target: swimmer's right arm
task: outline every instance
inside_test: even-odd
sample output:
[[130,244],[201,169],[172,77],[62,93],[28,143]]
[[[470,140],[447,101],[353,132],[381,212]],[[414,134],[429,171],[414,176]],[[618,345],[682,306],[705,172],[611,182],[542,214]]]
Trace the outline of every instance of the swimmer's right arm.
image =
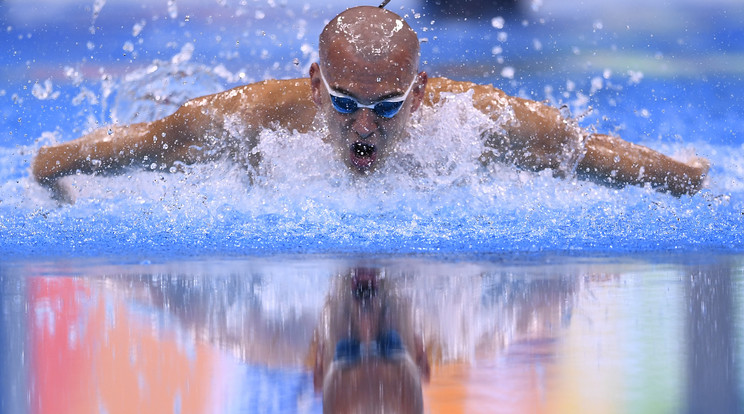
[[[220,136],[224,129],[224,120],[229,117],[235,117],[242,122],[242,138],[251,146],[260,129],[276,124],[292,129],[303,131],[309,128],[315,115],[315,107],[309,96],[309,87],[306,80],[285,80],[260,82],[189,101],[173,114],[153,122],[102,128],[75,140],[52,146],[42,147],[32,163],[32,174],[38,182],[52,191],[54,197],[59,201],[70,203],[74,201],[58,179],[77,173],[92,174],[102,172],[116,172],[128,167],[150,168],[153,164],[159,169],[164,166],[169,167],[177,162],[187,164],[208,161],[221,154],[212,147],[220,141],[208,137]],[[222,150],[234,150],[227,145]]]
[[192,137],[183,121],[183,116],[179,116],[177,113],[163,119],[148,123],[142,123],[125,126],[113,126],[96,130],[78,139],[53,146],[42,147],[32,163],[32,174],[40,184],[50,189],[57,200],[70,203],[74,201],[69,193],[59,181],[60,178],[77,173],[89,174],[107,171],[116,171],[124,167],[154,162],[159,164],[178,157],[182,147],[179,143],[186,144]]

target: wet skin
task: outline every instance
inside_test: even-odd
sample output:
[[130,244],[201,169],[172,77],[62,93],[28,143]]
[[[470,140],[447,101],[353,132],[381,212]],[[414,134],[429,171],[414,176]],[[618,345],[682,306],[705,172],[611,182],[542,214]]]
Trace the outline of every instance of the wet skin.
[[[326,27],[320,37],[319,48],[320,62],[311,66],[309,79],[258,82],[189,101],[173,114],[155,121],[125,126],[112,126],[94,131],[76,140],[41,148],[32,164],[32,173],[37,181],[51,190],[55,198],[66,203],[74,202],[73,193],[58,179],[77,173],[117,172],[127,167],[157,165],[165,169],[174,165],[213,161],[225,155],[240,163],[257,165],[261,155],[254,153],[262,128],[279,128],[306,132],[314,129],[319,118],[328,128],[327,139],[340,159],[353,171],[364,175],[375,170],[393,155],[394,144],[405,137],[405,129],[411,115],[422,104],[432,106],[440,102],[442,93],[464,93],[473,90],[473,106],[498,123],[503,111],[511,111],[515,121],[503,125],[503,132],[485,136],[484,162],[503,161],[527,170],[551,169],[569,177],[572,173],[609,185],[646,185],[675,195],[694,194],[703,187],[709,164],[705,159],[695,158],[687,162],[678,161],[645,147],[611,136],[580,130],[572,120],[563,118],[557,109],[537,102],[510,96],[492,86],[439,78],[428,79],[424,72],[418,73],[418,38],[401,17],[389,11],[367,6],[352,8],[335,17]],[[365,105],[404,94],[411,82],[415,83],[399,113],[390,119],[364,108],[348,114],[338,113],[332,106],[328,90],[320,77],[321,68],[331,89],[349,96]],[[238,140],[211,139],[226,135],[229,120],[243,120]],[[576,164],[563,169],[563,159],[577,155]]]
[[[380,269],[358,266],[340,274],[334,280],[320,319],[324,321],[316,330],[311,348],[313,367],[313,380],[316,391],[322,392],[324,412],[333,413],[377,413],[382,412],[421,413],[423,406],[421,383],[429,380],[429,363],[420,332],[415,330],[413,315],[408,298],[398,292],[393,282],[380,277]],[[356,360],[336,360],[336,347],[340,340],[353,339],[368,345],[377,340],[386,332],[396,332],[399,336],[402,354],[395,353],[387,356],[379,354],[358,355]]]
[[381,100],[401,96],[405,93],[411,83],[416,82],[399,112],[391,118],[385,118],[366,108],[361,108],[350,114],[342,114],[335,110],[331,103],[329,94],[321,78],[319,64],[311,65],[310,74],[313,100],[327,124],[329,132],[328,139],[338,155],[353,172],[368,173],[377,169],[383,159],[389,158],[392,144],[405,135],[405,130],[412,112],[416,111],[422,103],[428,78],[425,72],[417,73],[411,55],[402,49],[393,59],[394,64],[387,60],[365,61],[345,48],[339,47],[335,53],[330,54],[327,62],[323,62],[323,73],[329,85],[333,90],[354,98],[362,104],[372,104]]

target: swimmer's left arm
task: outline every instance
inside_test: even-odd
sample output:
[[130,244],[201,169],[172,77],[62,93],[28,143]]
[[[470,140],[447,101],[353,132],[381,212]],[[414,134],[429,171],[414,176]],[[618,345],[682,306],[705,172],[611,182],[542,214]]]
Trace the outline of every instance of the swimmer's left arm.
[[[678,196],[686,194],[693,195],[702,188],[710,163],[704,158],[697,158],[688,163],[677,160],[644,146],[631,143],[620,138],[603,134],[591,133],[580,128],[575,121],[563,117],[557,109],[537,102],[516,98],[510,98],[511,107],[514,111],[518,123],[516,127],[506,128],[516,163],[536,169],[552,168],[560,171],[561,160],[575,156],[578,161],[575,165],[575,171],[581,176],[599,181],[609,185],[651,185],[654,189]],[[583,149],[583,153],[570,154]]]
[[620,138],[601,134],[593,134],[587,137],[584,156],[577,167],[577,172],[597,178],[611,184],[615,183],[641,185],[648,184],[657,189],[678,196],[686,194],[693,195],[702,188],[709,169],[710,164],[708,160],[698,157],[687,163],[675,160],[652,149],[625,141]]
[[583,145],[584,153],[575,169],[580,174],[613,185],[621,184],[650,185],[655,188],[675,195],[694,194],[702,188],[710,163],[701,157],[689,163],[678,161],[646,147],[603,134],[592,134],[579,128],[573,121],[563,117],[558,109],[534,101],[508,96],[502,91],[490,85],[479,85],[468,82],[458,82],[445,79],[431,79],[431,93],[428,104],[438,101],[440,92],[464,92],[470,89],[474,90],[473,98],[474,106],[497,121],[505,111],[511,111],[514,117],[502,126],[506,133],[490,135],[486,144],[493,149],[494,157],[511,162],[520,167],[534,170],[551,169],[559,170],[567,152],[575,151]]
[[574,127],[565,122],[558,110],[537,102],[509,96],[502,91],[490,85],[481,85],[469,82],[455,81],[443,78],[430,79],[425,104],[431,105],[439,101],[442,92],[459,93],[473,90],[473,106],[492,118],[503,129],[502,133],[494,134],[488,137],[486,145],[491,148],[490,158],[502,160],[530,170],[540,170],[548,168],[558,169],[568,147],[576,147],[580,137],[576,136]]

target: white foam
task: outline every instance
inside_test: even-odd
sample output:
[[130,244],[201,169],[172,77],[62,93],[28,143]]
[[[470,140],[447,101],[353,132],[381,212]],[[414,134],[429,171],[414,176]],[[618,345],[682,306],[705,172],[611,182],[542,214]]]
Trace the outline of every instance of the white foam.
[[[223,158],[204,165],[182,166],[173,174],[156,164],[150,171],[134,169],[121,176],[96,176],[76,175],[64,179],[79,200],[75,206],[59,209],[48,193],[29,177],[28,164],[40,145],[72,138],[68,133],[45,134],[35,145],[1,149],[0,158],[0,230],[17,238],[26,233],[45,241],[50,227],[59,233],[69,233],[83,223],[90,234],[71,243],[73,247],[112,231],[126,246],[161,245],[159,238],[172,237],[176,245],[216,243],[223,248],[270,249],[323,248],[319,243],[334,243],[334,249],[371,250],[383,248],[413,251],[444,249],[482,249],[612,248],[612,244],[641,239],[647,246],[702,243],[727,237],[719,228],[741,222],[741,194],[744,190],[743,148],[694,143],[696,152],[712,159],[711,188],[697,197],[678,199],[643,188],[614,189],[578,180],[555,178],[553,171],[531,172],[496,163],[484,167],[479,159],[484,149],[482,136],[515,120],[508,110],[495,122],[473,108],[471,93],[448,95],[437,108],[423,108],[413,115],[408,137],[394,144],[394,155],[369,177],[355,178],[323,140],[324,130],[310,133],[264,130],[257,148],[264,160],[258,169],[247,169]],[[230,72],[223,66],[210,67],[190,62],[194,48],[187,43],[174,59],[155,61],[118,79],[103,74],[100,99],[81,83],[72,104],[103,105],[111,104],[111,117],[123,123],[152,120],[167,115],[189,98],[222,90]],[[587,110],[588,98],[575,83],[568,80],[562,101],[579,112]],[[648,142],[655,149],[684,158],[689,144]],[[591,80],[592,93],[603,93],[613,88],[609,71]],[[229,136],[240,137],[245,133],[242,119],[228,121]],[[54,93],[53,85],[41,84],[38,96]],[[566,157],[564,171],[570,171],[577,157]],[[72,80],[77,79],[75,68],[65,71]],[[315,52],[308,46],[309,60]],[[189,82],[171,82],[175,77]]]

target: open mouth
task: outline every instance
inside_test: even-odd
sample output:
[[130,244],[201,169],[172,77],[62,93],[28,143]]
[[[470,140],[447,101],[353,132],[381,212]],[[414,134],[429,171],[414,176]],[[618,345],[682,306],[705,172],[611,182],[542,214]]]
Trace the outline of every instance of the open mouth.
[[374,145],[367,144],[359,142],[356,142],[351,145],[350,151],[351,153],[351,160],[354,165],[361,170],[369,169],[376,159],[376,149]]

